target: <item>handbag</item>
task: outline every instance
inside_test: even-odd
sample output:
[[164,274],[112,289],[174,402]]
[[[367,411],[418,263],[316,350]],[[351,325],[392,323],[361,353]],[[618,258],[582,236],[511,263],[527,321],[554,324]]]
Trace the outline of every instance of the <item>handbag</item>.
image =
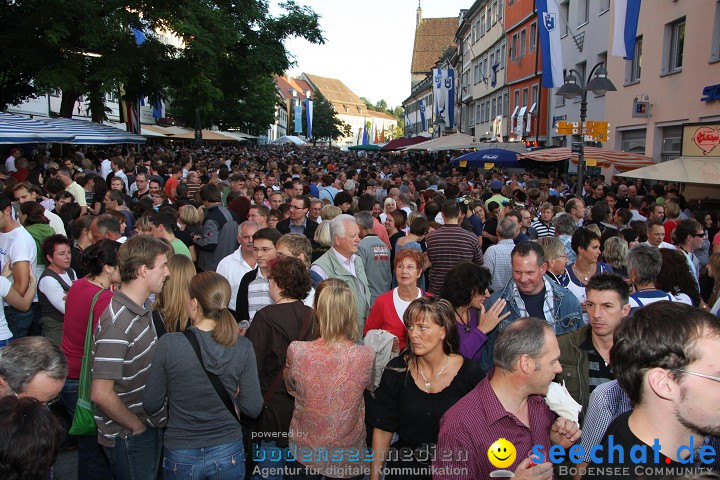
[[91,302],[85,340],[83,356],[81,362],[81,369],[79,382],[78,395],[75,411],[71,427],[69,431],[70,435],[87,436],[93,436],[97,434],[97,426],[94,417],[94,405],[90,399],[92,382],[92,331],[94,307],[101,293],[107,289],[103,288],[96,293]]

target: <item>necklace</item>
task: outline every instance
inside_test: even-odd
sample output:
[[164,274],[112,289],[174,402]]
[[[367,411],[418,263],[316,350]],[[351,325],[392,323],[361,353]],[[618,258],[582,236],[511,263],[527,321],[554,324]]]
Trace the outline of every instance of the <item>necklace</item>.
[[425,391],[429,393],[431,389],[431,382],[437,379],[444,371],[448,364],[449,360],[449,356],[448,356],[444,365],[438,373],[430,380],[429,381],[424,374],[420,369],[418,364],[418,368],[417,366],[418,371],[422,377],[425,382],[424,389],[425,387]]
[[464,325],[463,329],[466,334],[470,332],[471,331],[471,327],[469,323],[470,318],[469,314],[469,310],[465,311],[468,312],[468,318],[467,322],[465,322],[462,315],[456,310],[455,309],[456,314],[459,318],[461,323]]
[[[584,277],[584,281],[587,282],[589,281],[589,275],[593,268],[593,264],[591,264],[586,273],[583,277]],[[576,273],[580,273],[576,266],[576,262],[572,267],[573,269]]]

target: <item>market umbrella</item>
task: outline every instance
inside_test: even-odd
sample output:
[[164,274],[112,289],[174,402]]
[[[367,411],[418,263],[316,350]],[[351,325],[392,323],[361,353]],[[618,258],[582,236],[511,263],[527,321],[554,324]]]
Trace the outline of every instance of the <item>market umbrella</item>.
[[371,144],[367,144],[365,145],[358,145],[350,146],[349,145],[348,150],[355,151],[377,151],[381,149],[381,145]]
[[428,141],[428,138],[421,136],[411,137],[413,138],[402,137],[398,138],[391,141],[379,149],[382,151],[391,151],[398,150],[405,147]]
[[499,149],[485,149],[465,154],[455,158],[451,162],[452,166],[467,167],[474,168],[483,167],[487,164],[493,164],[493,167],[511,167],[518,164],[518,154],[514,151]]
[[680,157],[676,159],[629,171],[618,175],[618,176],[652,180],[660,180],[687,183],[693,183],[709,185],[720,185],[720,159],[715,158],[697,157]]
[[[208,130],[203,129],[201,132],[203,141],[219,141],[234,142],[239,141],[237,138],[226,135],[218,131]],[[185,133],[173,135],[171,138],[173,139],[188,140],[195,140],[195,132],[191,130]]]
[[296,136],[292,136],[284,135],[275,140],[270,143],[273,144],[287,144],[291,143],[297,145],[306,145],[307,143],[303,140]]
[[0,112],[0,144],[15,144],[38,143],[64,142],[73,140],[76,135],[64,129],[49,125],[39,120],[24,116],[4,112]]
[[[619,171],[626,171],[650,165],[657,163],[652,158],[632,153],[618,151],[610,149],[585,146],[584,151],[585,160],[595,160],[597,167],[608,168],[613,166]],[[555,162],[572,159],[573,163],[577,163],[577,155],[573,155],[570,147],[559,147],[537,150],[521,155],[520,158],[543,162]]]
[[40,120],[49,125],[65,130],[74,134],[74,139],[67,141],[63,141],[58,143],[83,144],[125,144],[129,143],[136,144],[141,144],[147,142],[144,137],[107,125],[99,124],[88,120],[84,120],[64,118],[44,118]]

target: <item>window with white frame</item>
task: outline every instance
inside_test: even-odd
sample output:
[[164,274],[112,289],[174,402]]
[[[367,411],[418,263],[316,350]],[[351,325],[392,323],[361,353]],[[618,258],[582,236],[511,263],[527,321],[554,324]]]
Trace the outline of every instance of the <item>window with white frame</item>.
[[506,61],[505,63],[506,55],[506,43],[503,42],[501,46],[500,64],[500,68],[504,68]]
[[503,116],[508,116],[509,114],[509,94],[507,90],[506,89],[503,93]]
[[479,104],[479,114],[477,122],[479,124],[484,122],[484,101],[481,101]]
[[470,109],[469,110],[469,125],[472,126],[475,124],[475,116],[474,112],[475,110],[474,106],[471,105]]
[[498,4],[497,11],[497,16],[498,20],[502,20],[503,16],[504,6],[504,0],[500,0]]
[[488,76],[488,55],[486,54],[483,59],[483,67],[482,71],[483,75],[483,79],[487,78]]
[[492,15],[493,17],[492,10],[492,4],[488,5],[488,11],[486,19],[486,31],[488,31],[491,29],[492,21]]
[[493,25],[497,22],[499,13],[499,3],[503,3],[502,2],[498,2],[498,0],[493,0],[492,9],[493,13],[492,20]]
[[598,2],[600,7],[599,14],[603,14],[604,13],[610,9],[610,0],[599,0]]
[[518,56],[520,57],[524,57],[526,53],[526,31],[524,28],[520,33],[520,51]]
[[492,67],[495,63],[495,55],[494,51],[491,51],[490,56],[490,60],[489,62],[491,71],[492,71]]
[[[597,62],[598,64],[602,63],[605,69],[606,68],[607,70],[607,52],[603,52],[598,54],[597,58]],[[600,95],[596,95],[596,97],[598,96],[602,96]]]
[[486,112],[485,111],[486,121],[490,121],[491,120],[490,113],[490,100],[487,100],[485,104]]
[[472,31],[472,41],[474,44],[477,40],[477,30],[475,26],[473,26]]
[[586,24],[589,20],[590,0],[580,0],[576,3],[578,3],[578,26]]
[[714,25],[711,43],[711,50],[710,61],[713,62],[720,60],[720,2],[716,2],[714,21]]
[[514,92],[514,106],[516,107],[520,107],[520,90],[518,89],[517,88]]
[[538,101],[539,85],[538,86],[537,84],[532,86],[531,95],[531,101],[528,106],[532,107],[533,104],[537,105]]
[[534,52],[536,48],[537,32],[537,24],[538,23],[534,22],[530,25],[529,42],[529,50],[530,52]]
[[512,37],[510,51],[510,56],[512,61],[516,60],[518,54],[517,50],[518,46],[518,33],[514,33]]
[[560,19],[559,19],[561,27],[561,36],[565,36],[568,35],[569,31],[568,21],[569,17],[569,0],[560,4],[559,7]]
[[477,123],[481,123],[481,120],[480,120],[482,112],[482,107],[481,103],[477,103],[476,106],[476,116],[475,116]]
[[483,12],[480,16],[480,35],[481,37],[484,36],[485,32],[485,13]]
[[478,40],[480,37],[481,26],[482,24],[481,19],[480,21],[479,17],[475,24],[475,28]]
[[685,17],[669,24],[670,41],[669,54],[667,62],[667,71],[672,72],[677,71],[682,69],[684,48],[685,24]]

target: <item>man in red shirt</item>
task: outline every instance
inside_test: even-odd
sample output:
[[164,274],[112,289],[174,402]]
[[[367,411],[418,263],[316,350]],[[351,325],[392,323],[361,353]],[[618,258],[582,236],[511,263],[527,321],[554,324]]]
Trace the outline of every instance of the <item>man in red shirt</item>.
[[173,202],[175,202],[177,194],[177,187],[182,176],[182,166],[176,165],[172,167],[172,175],[167,181],[164,188],[167,194],[169,199]]

